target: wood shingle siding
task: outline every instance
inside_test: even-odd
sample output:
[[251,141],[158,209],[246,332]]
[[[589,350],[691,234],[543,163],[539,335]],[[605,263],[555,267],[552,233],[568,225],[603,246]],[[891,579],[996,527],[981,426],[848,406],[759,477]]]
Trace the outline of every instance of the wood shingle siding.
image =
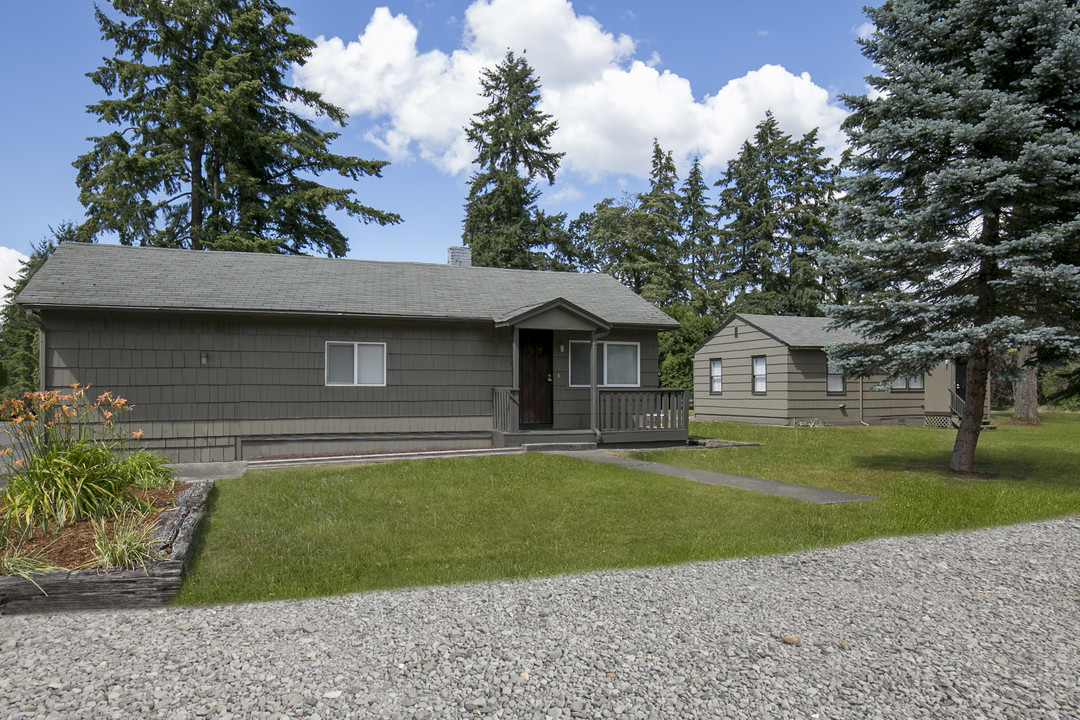
[[[110,390],[127,398],[136,407],[130,419],[151,438],[160,438],[167,449],[209,445],[222,460],[234,460],[237,439],[250,436],[473,432],[490,430],[492,406],[491,386],[511,384],[511,331],[477,323],[451,327],[437,323],[285,318],[259,318],[160,313],[155,314],[63,312],[44,311],[42,316],[49,332],[45,385],[56,390],[76,382]],[[387,386],[325,386],[325,344],[327,340],[387,342]],[[107,343],[117,343],[122,349],[101,347]],[[400,437],[394,444],[403,447],[408,439]]]
[[[270,454],[302,454],[485,446],[505,440],[494,427],[494,397],[519,398],[521,333],[551,338],[551,373],[533,374],[529,397],[545,399],[543,382],[551,382],[551,430],[591,430],[590,389],[569,387],[569,341],[589,341],[595,331],[607,342],[630,342],[639,347],[640,388],[658,387],[657,333],[679,324],[609,276],[221,252],[205,252],[64,243],[52,254],[16,299],[42,328],[42,385],[57,390],[76,382],[125,396],[134,406],[131,429],[142,428],[145,443],[179,462],[240,460]],[[546,338],[540,350],[545,361],[549,350]],[[335,358],[328,378],[327,354]]]

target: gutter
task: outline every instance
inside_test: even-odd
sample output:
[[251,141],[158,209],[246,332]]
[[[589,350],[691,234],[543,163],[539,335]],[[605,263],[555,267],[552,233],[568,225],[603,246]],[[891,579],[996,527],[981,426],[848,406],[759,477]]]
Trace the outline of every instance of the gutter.
[[598,417],[599,393],[598,384],[596,376],[597,341],[609,335],[610,329],[600,331],[592,330],[590,338],[590,411],[591,429],[598,445],[601,441],[601,434]]
[[[465,316],[375,313],[356,313],[344,311],[232,308],[215,308],[182,306],[126,305],[87,305],[60,303],[20,303],[27,307],[38,309],[73,311],[142,312],[159,312],[183,314],[196,313],[236,316],[281,316],[346,318],[388,320],[398,320],[407,319],[452,322],[490,322],[498,324],[498,320],[490,316]],[[663,331],[674,330],[681,326],[677,323],[612,323],[612,327],[623,329],[639,329]]]

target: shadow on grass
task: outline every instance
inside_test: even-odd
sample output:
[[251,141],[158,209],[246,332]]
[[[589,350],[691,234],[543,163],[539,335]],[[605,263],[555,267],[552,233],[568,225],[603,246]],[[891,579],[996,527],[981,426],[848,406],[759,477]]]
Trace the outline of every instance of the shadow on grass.
[[1025,481],[1040,482],[1072,488],[1080,488],[1080,450],[1056,449],[1051,457],[1047,457],[1046,448],[1022,448],[1012,447],[1007,449],[999,448],[977,448],[973,472],[969,474],[952,471],[949,466],[950,454],[928,449],[920,451],[892,451],[851,456],[851,463],[854,467],[876,471],[927,472],[945,479],[959,481]]

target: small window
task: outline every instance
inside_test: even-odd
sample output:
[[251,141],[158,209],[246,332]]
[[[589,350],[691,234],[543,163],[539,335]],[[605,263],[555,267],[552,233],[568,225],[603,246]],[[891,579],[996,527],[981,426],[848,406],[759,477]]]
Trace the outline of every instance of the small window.
[[636,387],[640,385],[639,378],[639,346],[635,343],[621,343],[609,342],[604,344],[604,385],[612,386]]
[[710,389],[712,393],[717,394],[722,393],[722,359],[710,359]]
[[908,377],[899,377],[894,379],[891,383],[892,390],[921,390],[924,386],[923,374],[919,374]]
[[755,394],[765,394],[767,391],[767,369],[766,358],[763,356],[752,357],[752,392]]
[[827,371],[827,392],[841,394],[845,392],[845,378],[843,369],[831,363],[829,363]]
[[[597,362],[596,377],[598,386],[617,387],[638,387],[640,383],[640,352],[638,343],[597,342]],[[590,351],[590,343],[583,341],[570,341],[570,387],[589,387],[591,383],[588,371]]]
[[[589,371],[590,343],[575,341],[570,341],[570,386],[591,386]],[[598,344],[598,357],[600,354],[600,348]],[[598,372],[597,376],[599,381],[600,374]]]
[[351,343],[330,342],[326,343],[326,385],[385,386],[386,382],[386,343]]

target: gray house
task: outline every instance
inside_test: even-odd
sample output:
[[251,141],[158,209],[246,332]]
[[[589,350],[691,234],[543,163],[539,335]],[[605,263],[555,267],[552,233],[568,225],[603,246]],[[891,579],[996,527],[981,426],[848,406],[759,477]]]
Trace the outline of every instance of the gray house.
[[736,314],[694,351],[695,419],[776,424],[817,420],[829,425],[855,424],[952,426],[962,410],[964,368],[957,374],[957,363],[946,362],[924,375],[893,379],[886,389],[878,389],[887,378],[881,376],[862,379],[846,377],[840,369],[830,366],[823,347],[831,343],[857,341],[859,336],[846,330],[827,331],[830,318]]
[[59,389],[76,382],[117,392],[136,406],[131,418],[149,443],[179,462],[226,461],[269,456],[496,446],[534,442],[672,440],[687,438],[686,391],[658,389],[657,333],[678,323],[609,276],[439,265],[63,243],[16,298],[42,332],[40,377],[44,388]]

